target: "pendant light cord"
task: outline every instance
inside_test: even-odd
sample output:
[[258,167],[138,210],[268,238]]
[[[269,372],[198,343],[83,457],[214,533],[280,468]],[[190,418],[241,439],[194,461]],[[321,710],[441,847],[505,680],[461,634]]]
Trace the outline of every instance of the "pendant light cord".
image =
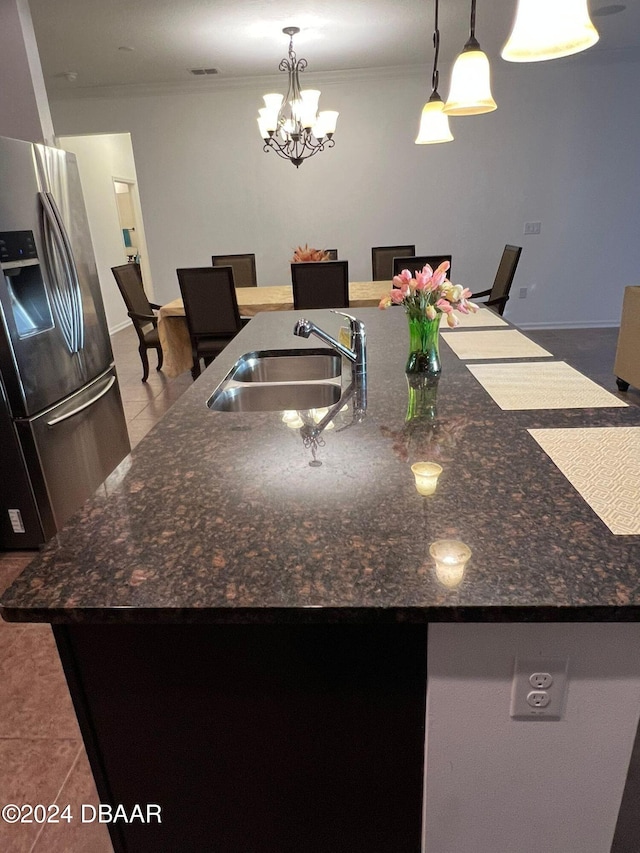
[[434,54],[434,63],[432,75],[432,86],[433,92],[437,92],[438,85],[439,81],[438,60],[440,44],[440,35],[438,22],[439,0],[435,0],[435,21],[433,39],[433,43],[435,51]]
[[472,0],[471,5],[470,30],[470,38],[475,38],[475,31],[476,9],[476,0]]

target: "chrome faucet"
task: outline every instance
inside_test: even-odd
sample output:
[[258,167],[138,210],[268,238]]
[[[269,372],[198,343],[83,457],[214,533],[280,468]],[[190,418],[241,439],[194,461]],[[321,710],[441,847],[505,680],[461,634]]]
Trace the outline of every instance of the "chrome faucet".
[[353,362],[352,372],[354,376],[366,374],[366,330],[363,322],[348,314],[332,309],[332,313],[338,314],[348,319],[350,323],[350,349],[307,319],[301,319],[296,322],[293,331],[294,335],[307,338],[312,334],[331,346],[339,353]]

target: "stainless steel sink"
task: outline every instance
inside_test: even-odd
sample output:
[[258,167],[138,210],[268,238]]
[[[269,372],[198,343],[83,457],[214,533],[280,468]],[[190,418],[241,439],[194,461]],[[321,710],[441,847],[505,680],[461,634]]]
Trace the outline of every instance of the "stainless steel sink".
[[340,356],[328,348],[303,350],[298,349],[266,350],[247,353],[240,358],[229,375],[229,380],[240,382],[301,382],[333,379],[341,375],[342,361]]
[[276,384],[254,384],[227,386],[223,383],[206,403],[211,410],[225,412],[244,412],[298,410],[327,407],[333,405],[341,398],[341,388],[339,384],[318,382],[305,384],[298,383]]

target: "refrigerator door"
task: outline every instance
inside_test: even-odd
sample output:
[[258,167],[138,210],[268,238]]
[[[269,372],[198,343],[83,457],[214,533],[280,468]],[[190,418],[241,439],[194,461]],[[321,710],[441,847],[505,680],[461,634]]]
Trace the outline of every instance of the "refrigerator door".
[[[43,525],[46,538],[54,534],[98,487],[130,451],[130,447],[115,370],[110,369],[57,406],[50,408],[36,417],[15,422],[27,469],[43,519]],[[53,519],[54,529],[47,526],[45,516],[50,512]]]
[[110,366],[112,355],[75,157],[59,150],[11,139],[0,138],[0,258],[2,265],[0,280],[0,367],[12,413],[18,417],[29,417],[76,391]]

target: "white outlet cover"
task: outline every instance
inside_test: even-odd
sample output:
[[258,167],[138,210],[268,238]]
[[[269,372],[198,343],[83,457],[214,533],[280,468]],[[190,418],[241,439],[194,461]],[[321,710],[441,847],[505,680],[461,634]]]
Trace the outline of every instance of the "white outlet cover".
[[[536,721],[534,720],[556,721],[562,719],[566,702],[568,658],[515,658],[511,698],[510,717],[515,720]],[[549,695],[549,703],[544,707],[533,707],[528,703],[527,698],[532,691],[531,676],[535,673],[547,673],[552,677],[552,682],[545,692]]]

